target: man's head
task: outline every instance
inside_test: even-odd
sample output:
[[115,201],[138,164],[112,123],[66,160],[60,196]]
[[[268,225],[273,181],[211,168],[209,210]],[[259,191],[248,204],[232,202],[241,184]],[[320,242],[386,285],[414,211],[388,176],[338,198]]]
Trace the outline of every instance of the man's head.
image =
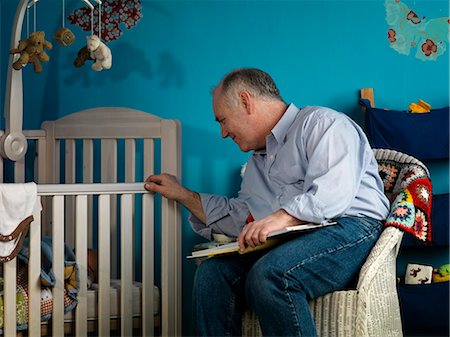
[[213,108],[216,119],[220,124],[223,139],[230,136],[243,152],[265,148],[265,140],[286,109],[286,105],[280,95],[279,91],[270,75],[258,69],[250,68],[244,68],[232,71],[224,77],[217,87],[213,88]]

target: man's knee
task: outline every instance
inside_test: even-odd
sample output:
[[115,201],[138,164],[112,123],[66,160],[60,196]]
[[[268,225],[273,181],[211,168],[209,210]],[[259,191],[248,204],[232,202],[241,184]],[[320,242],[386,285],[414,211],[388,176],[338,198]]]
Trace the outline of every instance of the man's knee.
[[256,263],[251,269],[248,274],[246,284],[246,296],[250,306],[259,305],[264,305],[265,302],[270,303],[274,294],[276,289],[281,290],[284,288],[283,273],[274,266],[262,263]]

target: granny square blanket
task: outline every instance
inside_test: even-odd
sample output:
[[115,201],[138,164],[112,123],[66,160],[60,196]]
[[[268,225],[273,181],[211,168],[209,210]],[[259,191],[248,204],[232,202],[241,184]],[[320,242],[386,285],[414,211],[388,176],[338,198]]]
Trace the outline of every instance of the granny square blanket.
[[417,239],[424,243],[431,244],[432,238],[431,213],[432,201],[432,186],[427,170],[420,165],[399,163],[395,161],[387,160],[378,160],[379,173],[383,181],[385,189],[385,193],[391,201],[391,206],[390,211],[384,226],[394,226],[412,235]]

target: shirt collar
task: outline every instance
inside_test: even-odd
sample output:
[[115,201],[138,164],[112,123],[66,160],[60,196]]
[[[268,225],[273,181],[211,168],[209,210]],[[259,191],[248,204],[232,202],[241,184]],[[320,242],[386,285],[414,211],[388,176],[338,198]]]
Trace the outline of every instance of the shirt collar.
[[284,142],[285,136],[286,135],[289,128],[292,124],[295,119],[297,114],[300,110],[292,103],[291,103],[281,118],[272,130],[272,133],[274,137],[278,144],[282,144]]

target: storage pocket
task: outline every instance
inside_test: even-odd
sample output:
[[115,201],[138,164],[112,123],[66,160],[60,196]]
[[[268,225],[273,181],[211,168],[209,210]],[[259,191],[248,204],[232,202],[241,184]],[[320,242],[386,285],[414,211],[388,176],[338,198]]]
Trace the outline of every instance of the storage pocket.
[[426,336],[449,336],[449,282],[443,282],[441,283],[436,283],[420,285],[412,285],[400,284],[398,287],[401,312],[403,329],[403,333],[410,336],[419,334]]
[[449,107],[438,109],[434,109],[427,113],[413,113],[406,111],[401,111],[373,108],[367,99],[360,99],[360,104],[366,108],[365,121],[365,127],[368,138],[372,147],[392,149],[406,153],[422,160],[427,160],[444,159],[449,157]]

